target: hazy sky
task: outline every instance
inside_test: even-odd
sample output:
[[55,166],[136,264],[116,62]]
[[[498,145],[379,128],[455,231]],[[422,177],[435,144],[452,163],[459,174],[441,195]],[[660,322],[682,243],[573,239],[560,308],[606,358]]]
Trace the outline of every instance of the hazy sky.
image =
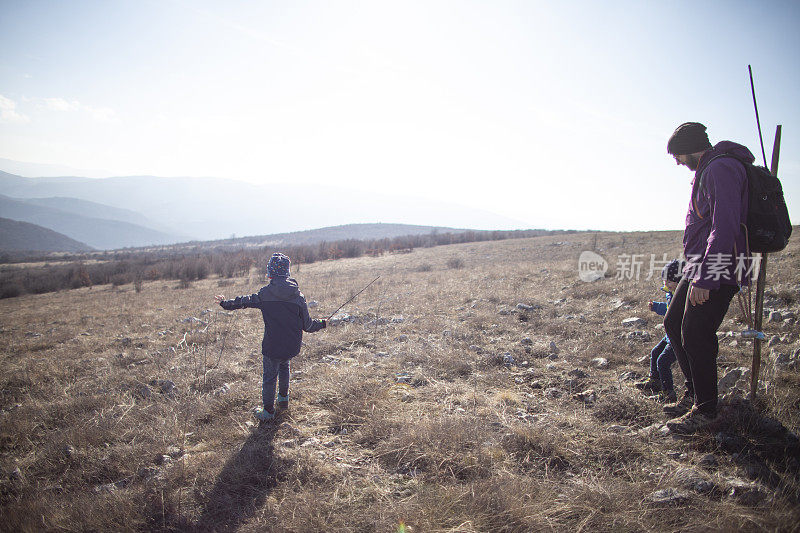
[[780,173],[794,222],[800,221],[800,2],[594,1],[294,1],[272,2],[0,0],[0,158],[107,171],[113,175],[217,176],[263,183],[327,183],[374,191],[409,194],[481,207],[523,222],[527,227],[619,229],[679,229],[688,203],[690,173],[666,155],[666,140],[678,124],[692,119],[707,124],[712,143],[725,139],[743,142],[761,159],[747,69],[753,66],[768,159],[777,123],[783,125]]

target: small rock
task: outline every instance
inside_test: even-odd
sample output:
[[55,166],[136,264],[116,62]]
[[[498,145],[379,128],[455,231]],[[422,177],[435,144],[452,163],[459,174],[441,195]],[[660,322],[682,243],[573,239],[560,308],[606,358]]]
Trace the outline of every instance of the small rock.
[[313,309],[318,307],[319,305],[319,304],[316,300],[312,300],[307,303],[308,308],[309,308]]
[[621,433],[625,433],[629,431],[630,431],[630,427],[621,425],[612,425],[607,428],[608,432],[620,434]]
[[532,345],[533,343],[532,339],[529,337],[525,337],[521,339],[520,343],[523,345]]
[[743,505],[753,506],[757,505],[767,498],[767,493],[759,484],[751,483],[741,480],[735,479],[729,482],[730,487],[728,495]]
[[625,319],[621,322],[623,326],[628,327],[643,327],[647,325],[647,320],[639,317],[631,317]]
[[553,387],[553,388],[546,389],[544,392],[544,396],[548,399],[554,400],[560,398],[563,394],[565,392],[558,388]]
[[591,361],[594,366],[598,368],[604,368],[608,366],[608,361],[606,358],[600,357],[596,357]]
[[351,322],[355,319],[352,316],[346,313],[339,313],[332,317],[328,322],[331,325],[337,325],[343,323]]
[[555,342],[554,341],[550,341],[549,345],[549,349],[551,354],[558,354],[559,352],[559,350]]
[[508,367],[514,365],[515,362],[513,356],[508,352],[507,352],[502,355],[502,364]]
[[72,458],[75,456],[76,450],[73,446],[68,444],[69,445],[65,445],[64,449],[64,453],[68,458]]
[[735,386],[737,381],[741,378],[744,368],[735,368],[728,371],[723,377],[719,379],[718,384],[718,389],[721,394],[728,392],[731,388]]
[[214,390],[212,394],[215,396],[218,396],[226,394],[230,391],[230,386],[228,383],[224,383],[222,386]]
[[174,446],[169,446],[166,451],[167,453],[171,458],[175,459],[179,458],[184,455],[184,452],[180,447],[172,445]]
[[387,352],[382,351],[380,352],[376,352],[375,355],[377,357],[388,357],[390,354]]
[[176,392],[176,388],[175,384],[170,380],[162,379],[150,381],[150,385],[155,386],[159,388],[162,394],[172,395]]
[[14,470],[9,473],[9,478],[13,480],[22,480],[23,476],[21,471],[19,467],[16,467]]
[[526,311],[531,311],[537,309],[541,309],[541,305],[530,305],[522,303],[517,303],[515,307],[519,310]]
[[402,373],[397,373],[395,379],[396,383],[405,383],[410,384],[412,380],[412,376],[409,374],[405,372],[400,372]]
[[767,344],[769,347],[773,347],[779,343],[781,342],[781,337],[777,335],[773,335]]
[[715,435],[715,440],[720,447],[729,452],[739,452],[745,447],[746,443],[742,437],[726,432],[720,432]]
[[483,349],[480,346],[476,345],[470,345],[469,348],[470,351],[473,351],[479,354],[483,353]]
[[392,317],[390,320],[391,323],[396,324],[403,323],[405,319],[401,316],[397,316],[399,317]]
[[588,377],[588,374],[582,370],[578,368],[576,368],[570,371],[569,371],[567,375],[578,379],[583,379]]
[[407,342],[409,338],[408,335],[404,334],[400,335],[396,338],[396,341],[401,342]]
[[157,468],[148,466],[149,467],[141,467],[137,472],[137,478],[141,480],[148,479],[158,475],[159,471]]
[[648,500],[653,503],[658,504],[675,505],[682,504],[688,501],[691,497],[689,493],[672,488],[669,488],[656,491],[649,495]]
[[106,484],[100,485],[94,487],[93,491],[95,494],[106,493],[112,493],[116,490],[117,486],[113,483]]
[[[641,378],[643,376],[639,373],[634,371],[626,371],[619,375],[619,380],[624,381],[635,381]],[[647,356],[648,361],[650,356]]]
[[713,454],[707,454],[702,457],[698,463],[702,467],[708,469],[712,469],[716,468],[719,464],[717,457]]
[[576,399],[582,401],[587,404],[592,404],[596,402],[597,396],[596,392],[592,389],[587,389],[587,390],[573,395],[573,399]]
[[626,338],[630,340],[649,341],[651,338],[650,333],[646,331],[637,330],[627,333]]
[[199,314],[202,316],[203,316],[207,314],[211,313],[214,311],[211,309],[206,309]]
[[681,487],[700,493],[708,493],[717,488],[715,484],[704,477],[702,473],[690,467],[679,468],[675,475],[676,478]]
[[783,319],[783,317],[779,311],[770,311],[768,317],[768,322],[771,323],[781,322]]

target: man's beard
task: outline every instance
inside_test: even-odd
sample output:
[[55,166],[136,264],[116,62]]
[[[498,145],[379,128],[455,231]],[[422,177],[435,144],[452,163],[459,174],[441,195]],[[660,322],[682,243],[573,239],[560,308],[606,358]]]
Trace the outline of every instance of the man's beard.
[[686,154],[686,165],[690,170],[695,171],[698,169],[699,163],[700,158],[692,154]]

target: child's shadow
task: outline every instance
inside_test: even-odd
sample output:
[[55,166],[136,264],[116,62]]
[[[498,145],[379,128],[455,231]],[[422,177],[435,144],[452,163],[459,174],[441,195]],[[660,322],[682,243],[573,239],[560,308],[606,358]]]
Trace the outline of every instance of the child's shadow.
[[252,433],[238,451],[226,462],[204,504],[201,515],[195,527],[196,531],[206,531],[227,532],[236,530],[253,515],[263,504],[270,490],[275,486],[279,465],[273,454],[273,439],[275,432],[273,426],[260,427]]

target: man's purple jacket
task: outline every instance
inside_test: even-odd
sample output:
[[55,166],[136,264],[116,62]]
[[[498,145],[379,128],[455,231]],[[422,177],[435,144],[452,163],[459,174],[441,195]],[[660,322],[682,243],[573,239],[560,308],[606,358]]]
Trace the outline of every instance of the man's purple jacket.
[[[692,183],[692,191],[696,181],[700,180],[697,192],[690,201],[683,240],[684,252],[687,262],[684,273],[697,287],[712,290],[718,289],[721,284],[733,285],[749,283],[746,275],[740,274],[737,284],[737,256],[745,257],[747,253],[746,236],[742,224],[746,223],[748,207],[748,186],[746,170],[740,161],[731,157],[714,157],[728,153],[752,163],[755,157],[745,146],[729,141],[721,141],[709,150],[701,157],[695,177]],[[738,260],[740,271],[746,272],[751,262]]]

